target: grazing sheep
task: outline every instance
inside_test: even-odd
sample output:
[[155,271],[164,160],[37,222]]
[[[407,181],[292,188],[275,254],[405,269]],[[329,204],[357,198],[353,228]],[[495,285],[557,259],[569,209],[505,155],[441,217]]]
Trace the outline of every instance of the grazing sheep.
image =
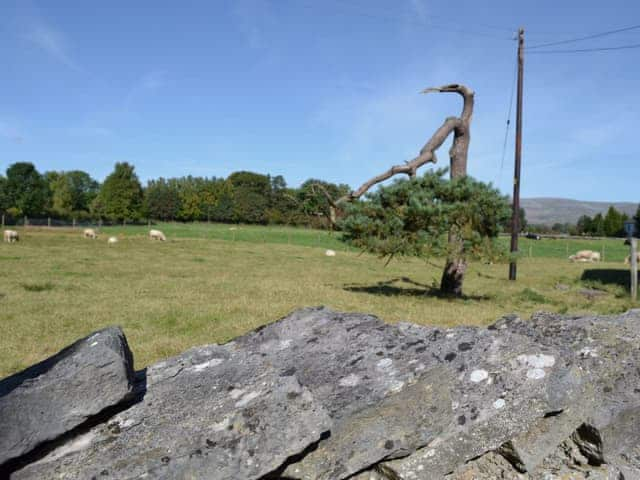
[[[628,255],[625,259],[624,263],[627,265],[629,265],[631,260],[631,255]],[[636,252],[637,263],[640,264],[640,252],[638,252],[637,254]]]
[[19,241],[19,235],[17,231],[11,230],[4,230],[3,234],[3,238],[5,242],[9,243],[13,243]]
[[334,250],[328,249],[327,249],[325,253],[326,256],[332,257],[336,256],[336,252]]
[[166,238],[163,232],[159,230],[150,230],[149,233],[149,237],[151,240],[155,240],[166,241]]
[[108,238],[108,244],[114,244],[118,242],[118,238],[114,236],[112,236]]
[[572,255],[568,258],[572,261],[587,262],[596,262],[601,260],[601,256],[599,252],[588,250],[581,250],[574,255]]
[[91,228],[84,229],[83,236],[84,238],[97,239],[98,236],[95,230]]

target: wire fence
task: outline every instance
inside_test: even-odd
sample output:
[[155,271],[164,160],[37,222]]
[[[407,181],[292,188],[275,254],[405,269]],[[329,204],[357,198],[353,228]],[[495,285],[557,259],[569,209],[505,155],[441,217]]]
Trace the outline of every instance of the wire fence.
[[34,218],[25,216],[17,217],[4,214],[0,216],[0,225],[3,229],[5,226],[26,227],[40,227],[79,228],[99,228],[105,226],[152,225],[157,222],[151,220],[139,221],[128,221],[120,222],[101,219],[79,218],[64,219],[49,217],[38,217]]

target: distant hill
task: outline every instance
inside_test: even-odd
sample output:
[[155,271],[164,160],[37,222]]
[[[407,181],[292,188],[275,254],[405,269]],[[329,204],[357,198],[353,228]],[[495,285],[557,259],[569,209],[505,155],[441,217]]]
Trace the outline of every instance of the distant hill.
[[521,206],[525,209],[527,222],[531,224],[543,224],[552,225],[555,223],[576,223],[580,216],[584,215],[588,215],[592,217],[598,213],[605,214],[609,207],[612,205],[618,210],[632,217],[635,213],[639,203],[621,202],[599,202],[583,201],[560,198],[527,198],[521,200]]

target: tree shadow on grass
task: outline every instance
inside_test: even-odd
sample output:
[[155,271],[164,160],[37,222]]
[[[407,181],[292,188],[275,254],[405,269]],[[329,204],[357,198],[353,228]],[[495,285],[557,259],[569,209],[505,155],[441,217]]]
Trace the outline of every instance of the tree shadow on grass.
[[630,277],[631,277],[629,269],[589,269],[583,271],[581,278],[582,281],[586,281],[597,282],[604,285],[614,285],[622,287],[627,291],[630,291]]
[[[407,277],[399,277],[378,282],[372,285],[366,284],[346,284],[343,288],[344,290],[357,293],[364,293],[385,296],[429,297],[456,300],[473,300],[477,301],[490,300],[494,297],[487,295],[463,295],[459,297],[443,294],[437,287],[417,282]],[[407,284],[410,286],[404,286],[401,284]]]

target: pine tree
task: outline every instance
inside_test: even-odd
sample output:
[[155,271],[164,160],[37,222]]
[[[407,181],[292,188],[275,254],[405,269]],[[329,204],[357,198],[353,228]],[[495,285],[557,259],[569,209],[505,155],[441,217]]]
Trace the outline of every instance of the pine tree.
[[[505,224],[509,216],[509,201],[491,186],[467,177],[450,180],[444,178],[446,170],[426,172],[422,177],[397,181],[388,186],[381,187],[375,192],[367,195],[366,200],[354,203],[347,208],[346,215],[340,224],[344,231],[344,240],[368,252],[375,253],[389,260],[395,256],[444,256],[466,264],[467,259],[493,257],[499,254],[501,250],[495,241],[500,230],[500,226]],[[464,271],[454,286],[450,285],[444,273],[440,288],[442,293],[461,296]],[[454,235],[462,241],[454,243],[448,241],[449,235]]]
[[176,182],[167,181],[162,177],[158,179],[149,181],[144,193],[144,212],[147,217],[160,220],[173,220],[177,217],[180,207],[180,198]]
[[622,235],[624,228],[624,219],[622,214],[612,206],[610,206],[604,218],[603,222],[604,222],[603,226],[605,235],[609,237],[613,237]]

